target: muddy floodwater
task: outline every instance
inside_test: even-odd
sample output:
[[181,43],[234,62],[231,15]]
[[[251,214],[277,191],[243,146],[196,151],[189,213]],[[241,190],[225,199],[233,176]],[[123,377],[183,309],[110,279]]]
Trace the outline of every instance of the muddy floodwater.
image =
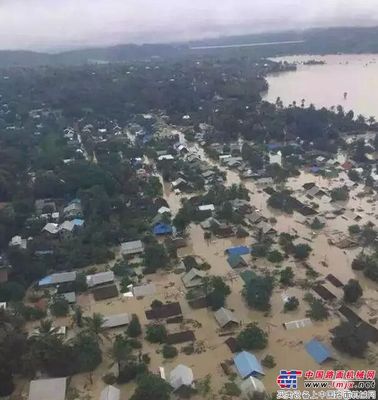
[[[262,97],[268,101],[274,103],[279,96],[286,107],[295,100],[299,106],[303,98],[308,106],[311,102],[317,107],[329,107],[341,105],[346,111],[353,110],[356,115],[361,114],[368,118],[373,115],[378,120],[378,54],[363,54],[361,55],[338,55],[316,56],[311,55],[301,56],[293,56],[273,59],[279,61],[298,62],[297,71],[284,72],[268,76],[269,91]],[[309,60],[325,60],[325,65],[304,65],[299,63]],[[343,93],[348,93],[345,99]]]
[[[228,266],[224,252],[228,247],[243,244],[252,246],[255,240],[252,236],[244,239],[213,239],[209,241],[204,240],[202,227],[194,224],[190,226],[188,247],[180,250],[180,255],[198,255],[212,266],[210,274],[223,276],[232,289],[232,293],[227,300],[227,305],[244,324],[255,321],[269,333],[269,347],[263,351],[253,352],[261,359],[267,354],[273,354],[278,366],[267,371],[263,381],[269,391],[274,391],[276,387],[277,368],[318,369],[317,365],[308,355],[304,349],[304,343],[315,337],[325,342],[331,349],[329,329],[339,324],[340,318],[332,311],[328,321],[315,322],[310,327],[286,331],[282,324],[287,321],[300,319],[306,316],[307,304],[301,301],[298,310],[288,313],[283,313],[283,295],[295,296],[302,300],[305,291],[298,287],[292,287],[286,290],[276,287],[271,300],[272,308],[268,316],[247,307],[242,296],[244,283],[240,276]],[[269,208],[266,203],[269,196],[252,180],[241,180],[237,172],[226,168],[206,156],[202,148],[197,145],[189,145],[190,149],[211,165],[215,165],[226,173],[226,186],[243,183],[249,191],[250,203],[259,209],[264,216],[277,219],[274,227],[279,232],[285,232],[299,235],[298,243],[309,243],[313,250],[307,262],[319,273],[320,279],[331,272],[345,283],[351,278],[359,279],[364,291],[365,304],[359,308],[359,314],[366,319],[374,317],[377,313],[378,303],[375,283],[366,279],[362,274],[351,269],[352,260],[362,248],[344,250],[329,244],[328,238],[336,233],[346,234],[353,221],[345,216],[339,216],[326,222],[326,227],[315,233],[306,225],[299,214],[288,215]],[[202,324],[202,328],[195,333],[204,341],[206,350],[203,354],[190,358],[190,365],[199,379],[210,372],[214,387],[220,387],[227,379],[220,367],[220,362],[229,359],[233,356],[224,344],[224,339],[218,337],[211,310],[186,310],[189,316]],[[376,206],[370,197],[362,198],[356,197],[363,189],[363,185],[357,185],[351,192],[350,200],[344,206],[357,212],[361,216],[360,224],[377,221]],[[299,176],[288,181],[287,186],[299,195],[303,192],[303,183],[314,182],[325,190],[342,185],[349,180],[346,173],[341,173],[337,178],[327,179],[303,172]],[[352,358],[337,352],[337,360],[342,364],[355,369],[377,367],[377,348],[373,345],[368,353],[368,360]],[[164,195],[174,215],[180,207],[182,197],[191,197],[184,194],[177,195],[171,191],[170,184],[164,184]],[[264,259],[251,260],[252,270],[261,271],[268,270],[274,274],[274,267]],[[319,204],[319,213],[325,213],[334,209],[328,196],[320,200],[316,200]],[[306,279],[305,270],[288,259],[283,265],[293,267],[297,279]],[[343,292],[326,283],[324,284],[341,299]],[[334,368],[336,364],[331,362],[326,368]],[[182,361],[187,362],[188,358],[183,356]],[[345,158],[340,155],[340,162]]]

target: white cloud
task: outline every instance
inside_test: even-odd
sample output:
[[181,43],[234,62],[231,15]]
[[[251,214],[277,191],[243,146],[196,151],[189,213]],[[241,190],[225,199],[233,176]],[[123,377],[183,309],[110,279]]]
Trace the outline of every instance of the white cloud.
[[120,43],[173,41],[211,37],[227,34],[249,33],[259,31],[312,27],[317,26],[375,24],[378,20],[377,0],[100,0],[0,0],[0,48],[27,48],[38,49],[87,46],[92,45],[106,45]]

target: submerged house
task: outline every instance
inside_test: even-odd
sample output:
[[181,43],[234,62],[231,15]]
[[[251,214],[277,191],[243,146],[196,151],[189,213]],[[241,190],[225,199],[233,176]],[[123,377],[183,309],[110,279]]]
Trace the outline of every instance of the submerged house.
[[228,329],[233,328],[239,326],[239,320],[238,320],[233,312],[223,307],[222,307],[214,313],[215,318],[217,322],[222,329]]
[[254,355],[246,351],[242,351],[242,352],[235,356],[233,360],[237,370],[242,379],[249,378],[247,377],[259,375],[264,375],[263,369],[260,363]]
[[263,395],[266,391],[265,387],[262,381],[252,376],[251,376],[241,382],[239,386],[241,393],[241,398],[244,399],[249,400],[253,398],[257,398],[255,396]]
[[55,286],[61,284],[70,282],[74,282],[76,279],[76,271],[71,271],[73,272],[67,272],[55,273],[47,276],[40,280],[38,284],[41,287]]
[[169,382],[173,389],[174,392],[183,386],[187,386],[191,387],[193,383],[194,379],[194,377],[192,369],[182,364],[180,364],[174,368],[170,373]]
[[318,364],[322,364],[324,362],[332,358],[330,350],[324,345],[316,339],[312,339],[311,341],[305,344],[305,348],[306,350],[309,354]]
[[120,400],[121,393],[119,389],[111,385],[107,385],[102,391],[100,395],[100,400]]
[[245,246],[234,246],[236,247],[227,248],[225,252],[229,255],[240,255],[238,256],[250,254],[250,250],[249,247]]
[[130,321],[130,316],[127,312],[122,314],[113,315],[105,316],[104,319],[103,328],[107,328],[107,329],[120,327],[123,326],[128,325]]
[[227,261],[231,268],[235,269],[236,268],[240,268],[247,267],[248,265],[246,261],[239,255],[230,255],[229,257],[228,255]]
[[32,380],[30,383],[29,393],[28,400],[66,400],[67,378],[63,377],[64,378],[41,379],[37,380]]
[[106,272],[102,272],[95,274],[91,275],[87,275],[86,280],[89,288],[104,284],[114,282],[114,275],[113,271],[104,271]]
[[203,271],[199,270],[196,268],[191,268],[186,274],[182,276],[182,281],[185,287],[187,288],[191,288],[201,286],[203,285],[203,280],[206,275],[207,274]]
[[136,241],[132,241],[121,243],[121,254],[126,256],[131,255],[140,254],[144,252],[144,246],[141,240],[134,240]]
[[173,227],[169,224],[161,223],[157,223],[153,228],[153,233],[156,235],[168,235],[173,233]]

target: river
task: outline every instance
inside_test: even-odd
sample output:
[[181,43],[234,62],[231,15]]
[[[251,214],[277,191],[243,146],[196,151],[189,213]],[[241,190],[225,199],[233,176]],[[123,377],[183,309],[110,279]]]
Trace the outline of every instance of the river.
[[[301,62],[312,59],[323,60],[327,63],[323,65],[308,65],[298,64],[297,71],[292,71],[268,75],[269,90],[262,98],[270,102],[275,102],[279,96],[286,107],[295,100],[299,106],[304,98],[306,106],[312,103],[317,107],[325,107],[329,108],[333,106],[342,105],[345,110],[353,110],[356,115],[361,114],[368,118],[373,115],[378,121],[378,54],[364,54],[360,55],[294,56],[272,59],[276,61],[285,60],[289,62]],[[348,94],[344,100],[344,91]]]

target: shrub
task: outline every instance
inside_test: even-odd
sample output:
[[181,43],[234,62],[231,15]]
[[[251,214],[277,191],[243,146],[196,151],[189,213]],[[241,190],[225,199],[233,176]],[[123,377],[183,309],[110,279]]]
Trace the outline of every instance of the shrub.
[[177,356],[178,352],[176,348],[176,347],[169,345],[164,345],[163,348],[162,352],[163,356],[165,359],[169,359],[173,358]]
[[193,344],[188,344],[190,345],[185,346],[182,348],[182,352],[187,355],[190,355],[194,353],[194,348]]
[[241,395],[241,391],[235,382],[226,382],[224,385],[222,392],[223,393],[227,396],[235,397],[239,397]]
[[283,255],[277,250],[272,250],[274,251],[270,251],[267,256],[268,261],[269,261],[272,263],[281,263],[284,259]]
[[360,233],[361,230],[359,225],[355,224],[356,225],[352,225],[348,227],[348,230],[350,234],[354,235]]
[[276,363],[273,356],[271,355],[266,355],[264,359],[261,360],[261,364],[265,367],[268,368],[274,368],[276,365]]
[[284,306],[284,310],[285,312],[288,311],[296,310],[298,308],[299,304],[299,300],[294,296],[292,296],[285,302]]

